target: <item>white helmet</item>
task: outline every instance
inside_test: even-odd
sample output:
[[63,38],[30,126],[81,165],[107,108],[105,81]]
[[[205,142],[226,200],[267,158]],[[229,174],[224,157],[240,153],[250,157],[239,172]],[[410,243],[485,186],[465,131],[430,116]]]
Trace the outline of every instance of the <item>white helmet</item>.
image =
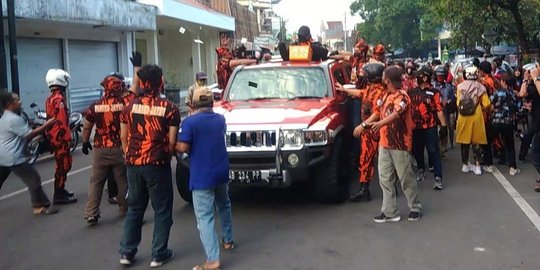
[[69,85],[70,75],[65,71],[61,69],[49,69],[46,75],[45,79],[48,86],[48,87],[55,86],[67,87]]
[[473,66],[468,66],[467,68],[466,66],[464,73],[466,80],[477,80],[478,78],[477,71],[478,71],[477,67]]

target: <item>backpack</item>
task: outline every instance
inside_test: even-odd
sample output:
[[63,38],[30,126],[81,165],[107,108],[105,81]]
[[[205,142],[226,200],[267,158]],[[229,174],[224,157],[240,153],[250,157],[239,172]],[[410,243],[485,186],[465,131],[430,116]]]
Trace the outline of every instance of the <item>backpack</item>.
[[469,91],[469,90],[472,85],[473,84],[471,84],[465,95],[461,96],[460,101],[458,108],[458,112],[463,116],[470,116],[475,114],[476,108],[478,104],[474,99],[472,94],[476,92],[474,91]]

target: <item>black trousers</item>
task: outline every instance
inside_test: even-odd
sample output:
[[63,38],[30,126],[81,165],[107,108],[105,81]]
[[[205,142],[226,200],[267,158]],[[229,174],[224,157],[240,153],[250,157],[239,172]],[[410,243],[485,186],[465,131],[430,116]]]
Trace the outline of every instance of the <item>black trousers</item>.
[[49,199],[43,191],[41,184],[41,178],[39,174],[32,165],[27,162],[21,164],[10,167],[6,167],[0,166],[0,189],[10,174],[12,172],[21,179],[28,188],[31,199],[32,206],[35,208],[44,207],[48,207],[50,203]]
[[507,161],[510,167],[517,168],[516,161],[516,155],[514,137],[514,130],[513,125],[509,124],[496,124],[492,126],[492,129],[494,137],[501,137],[503,143]]

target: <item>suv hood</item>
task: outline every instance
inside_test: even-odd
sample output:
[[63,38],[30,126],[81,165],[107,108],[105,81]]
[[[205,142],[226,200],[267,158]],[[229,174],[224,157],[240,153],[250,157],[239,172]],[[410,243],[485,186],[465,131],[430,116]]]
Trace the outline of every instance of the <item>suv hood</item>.
[[277,126],[288,125],[294,125],[298,128],[306,128],[323,118],[329,105],[329,99],[315,99],[313,100],[270,100],[248,101],[242,101],[224,102],[214,107],[215,112],[222,114],[225,118],[228,125],[273,125]]

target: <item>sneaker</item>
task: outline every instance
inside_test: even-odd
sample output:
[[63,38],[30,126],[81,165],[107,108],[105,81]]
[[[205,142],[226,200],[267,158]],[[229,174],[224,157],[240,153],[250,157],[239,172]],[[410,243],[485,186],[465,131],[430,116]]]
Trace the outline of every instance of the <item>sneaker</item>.
[[408,221],[418,221],[421,217],[420,213],[416,211],[412,211],[412,213],[411,211],[408,217]]
[[471,165],[463,164],[462,167],[462,173],[469,173],[471,171],[470,166]]
[[430,172],[434,172],[434,167],[432,166],[430,167],[429,167],[428,171]]
[[481,166],[477,165],[475,165],[473,170],[475,175],[480,176],[478,175],[482,175],[482,171]]
[[109,199],[108,197],[108,201],[110,204],[117,205],[118,203],[117,198],[115,197],[110,197]]
[[485,165],[487,166],[482,166],[482,169],[487,172],[489,173],[493,173],[494,170],[492,165]]
[[417,178],[416,179],[417,181],[421,181],[425,180],[425,175],[424,170],[420,169],[418,172]]
[[401,220],[401,216],[398,215],[394,217],[388,217],[383,213],[382,213],[379,215],[374,217],[373,220],[376,223],[396,222],[398,222]]
[[121,254],[120,263],[122,265],[128,266],[132,264],[134,260],[134,256],[122,255]]
[[540,192],[540,183],[538,186],[537,184],[534,188],[535,193],[536,192]]
[[510,168],[509,172],[510,176],[514,176],[520,173],[522,171],[518,168]]
[[152,268],[156,268],[160,267],[169,262],[175,257],[174,251],[169,249],[169,255],[165,258],[159,261],[155,259],[152,260],[150,266]]
[[442,179],[441,177],[435,177],[435,183],[433,189],[436,190],[441,190],[445,187],[443,185]]
[[60,190],[55,190],[55,192],[53,196],[53,203],[56,205],[70,204],[75,203],[77,202],[77,198],[76,198],[71,195],[72,193],[69,192],[64,189],[58,189]]
[[88,225],[91,226],[97,225],[99,217],[97,216],[93,216],[95,217],[88,217],[86,218],[87,222]]

